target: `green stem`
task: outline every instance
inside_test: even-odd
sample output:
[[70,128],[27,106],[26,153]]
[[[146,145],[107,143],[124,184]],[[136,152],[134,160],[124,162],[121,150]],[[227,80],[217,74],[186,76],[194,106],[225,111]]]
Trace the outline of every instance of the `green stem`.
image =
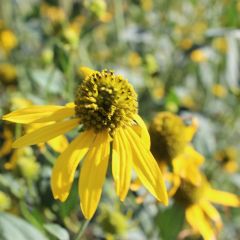
[[80,229],[78,234],[76,238],[74,239],[77,240],[81,240],[82,237],[90,221],[89,220],[85,220],[85,221]]

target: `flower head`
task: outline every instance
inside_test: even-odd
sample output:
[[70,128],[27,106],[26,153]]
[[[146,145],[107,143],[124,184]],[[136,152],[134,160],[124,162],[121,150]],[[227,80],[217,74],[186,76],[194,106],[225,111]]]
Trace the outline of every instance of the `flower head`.
[[[167,205],[167,194],[161,173],[155,160],[149,151],[150,147],[150,139],[145,125],[143,121],[137,113],[137,109],[136,94],[132,87],[126,80],[110,71],[97,72],[87,68],[81,68],[86,78],[78,88],[74,104],[70,103],[64,106],[35,106],[16,111],[2,117],[3,119],[24,124],[41,123],[47,123],[37,129],[28,133],[15,141],[12,147],[23,147],[29,145],[45,142],[59,135],[62,135],[80,125],[83,125],[83,132],[78,135],[69,145],[57,159],[53,169],[51,180],[52,191],[55,199],[66,200],[68,196],[73,182],[76,169],[82,159],[84,159],[79,178],[79,193],[81,201],[80,205],[83,213],[86,218],[90,219],[95,212],[101,196],[102,190],[110,158],[112,165],[112,172],[115,183],[117,194],[123,202],[130,186],[132,167],[134,169],[143,185],[160,201]],[[110,145],[112,148],[110,152]]]
[[164,162],[171,163],[172,160],[185,150],[184,149],[191,140],[195,132],[195,125],[187,126],[185,125],[182,119],[178,116],[169,112],[159,112],[154,118],[150,124],[149,132],[151,139],[151,151],[156,159],[160,162]]
[[237,171],[238,170],[237,155],[237,149],[233,147],[228,147],[219,151],[215,154],[215,158],[220,164],[224,169],[226,171],[230,173],[233,173]]
[[199,233],[203,236],[204,240],[216,239],[216,236],[222,226],[222,223],[220,215],[217,210],[212,204],[213,203],[223,205],[225,206],[238,207],[240,206],[240,198],[234,194],[217,190],[212,188],[210,184],[206,179],[204,175],[202,175],[201,184],[198,186],[196,186],[191,183],[187,181],[181,181],[181,184],[174,196],[175,201],[181,204],[185,209],[185,216],[187,221],[193,229]]

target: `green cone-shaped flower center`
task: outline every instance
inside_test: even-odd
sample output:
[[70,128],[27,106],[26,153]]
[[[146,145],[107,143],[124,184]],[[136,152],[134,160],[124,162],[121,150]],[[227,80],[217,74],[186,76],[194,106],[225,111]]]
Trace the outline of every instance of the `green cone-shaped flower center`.
[[134,114],[138,113],[137,112],[137,96],[132,86],[128,82],[128,81],[117,75],[114,75],[112,71],[103,70],[102,72],[95,72],[85,78],[78,88],[75,100],[76,107],[75,108],[76,115],[80,118],[81,123],[83,124],[86,129],[92,129],[97,132],[107,130],[113,135],[115,129],[119,127],[128,125],[132,123]]

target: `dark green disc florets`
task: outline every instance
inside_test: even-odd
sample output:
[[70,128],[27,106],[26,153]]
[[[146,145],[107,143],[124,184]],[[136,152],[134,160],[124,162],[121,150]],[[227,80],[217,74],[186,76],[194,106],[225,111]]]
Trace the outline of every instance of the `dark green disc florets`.
[[86,129],[92,129],[97,132],[107,130],[113,135],[115,129],[119,127],[128,125],[133,122],[133,117],[137,112],[137,96],[132,86],[124,79],[118,75],[114,75],[112,71],[103,70],[102,72],[95,72],[85,78],[83,82],[78,86],[75,102],[76,107],[75,108],[76,115],[80,118],[81,123],[83,124]]

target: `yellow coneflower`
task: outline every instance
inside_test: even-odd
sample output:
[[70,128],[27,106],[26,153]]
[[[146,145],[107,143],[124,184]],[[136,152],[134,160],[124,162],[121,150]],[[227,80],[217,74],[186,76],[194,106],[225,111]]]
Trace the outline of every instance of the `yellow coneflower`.
[[224,170],[230,173],[233,173],[237,171],[238,169],[237,156],[237,152],[236,148],[232,147],[228,147],[228,148],[223,149],[219,151],[215,154],[215,159],[223,166]]
[[205,50],[197,49],[193,51],[192,51],[190,55],[191,60],[197,63],[199,63],[206,62],[208,58],[208,57],[204,51]]
[[81,125],[83,130],[69,145],[67,148],[57,159],[52,172],[51,185],[53,193],[55,199],[66,200],[69,194],[74,177],[76,169],[80,161],[84,158],[79,180],[79,185],[80,205],[85,218],[90,219],[95,212],[100,199],[110,156],[110,145],[112,145],[111,157],[112,163],[112,172],[116,187],[117,194],[123,202],[128,192],[131,179],[131,171],[133,167],[143,185],[160,201],[167,205],[168,199],[163,179],[157,163],[149,151],[150,145],[150,140],[147,130],[143,121],[137,113],[137,96],[132,86],[122,76],[114,75],[112,71],[105,70],[100,72],[94,71],[88,68],[82,68],[85,78],[78,88],[74,104],[70,103],[64,106],[35,106],[16,111],[2,117],[5,120],[24,124],[49,122],[49,124],[25,135],[15,141],[13,145],[14,148],[45,142],[59,135],[62,135],[76,127]]
[[9,29],[5,29],[0,32],[0,48],[2,48],[5,53],[8,53],[16,47],[18,43],[18,41],[14,33]]
[[222,227],[222,223],[220,215],[217,210],[212,204],[213,203],[223,205],[225,206],[238,207],[240,206],[240,201],[239,197],[231,193],[226,192],[217,190],[212,188],[203,175],[202,177],[201,185],[197,187],[187,181],[182,181],[180,186],[174,197],[175,201],[181,204],[185,209],[185,217],[187,221],[193,229],[195,231],[201,234],[204,240],[212,240],[217,239],[216,237],[219,231]]
[[[185,179],[189,181],[194,185],[198,185],[201,179],[200,175],[199,168],[204,162],[204,157],[193,148],[190,143],[193,137],[197,127],[196,121],[194,119],[192,124],[188,126],[185,125],[182,119],[178,116],[169,112],[159,112],[154,118],[150,124],[149,129],[150,136],[151,140],[151,151],[153,155],[158,162],[159,166],[164,173],[165,180],[170,180],[174,183],[172,187],[169,191],[169,195],[172,196],[176,191],[181,183],[181,179]],[[169,174],[167,170],[168,165],[171,167],[174,174]]]
[[151,151],[158,162],[171,163],[174,158],[184,151],[184,149],[192,139],[196,129],[195,125],[186,126],[183,121],[180,117],[172,113],[168,112],[160,112],[155,116],[150,124],[149,128],[149,132],[151,140]]
[[14,65],[7,63],[1,63],[0,66],[0,82],[1,82],[6,85],[7,85],[11,84],[16,83],[17,78],[17,74],[16,67]]
[[211,90],[213,95],[220,98],[223,98],[227,96],[228,92],[226,88],[227,87],[223,87],[225,86],[221,84],[215,84],[213,85]]

